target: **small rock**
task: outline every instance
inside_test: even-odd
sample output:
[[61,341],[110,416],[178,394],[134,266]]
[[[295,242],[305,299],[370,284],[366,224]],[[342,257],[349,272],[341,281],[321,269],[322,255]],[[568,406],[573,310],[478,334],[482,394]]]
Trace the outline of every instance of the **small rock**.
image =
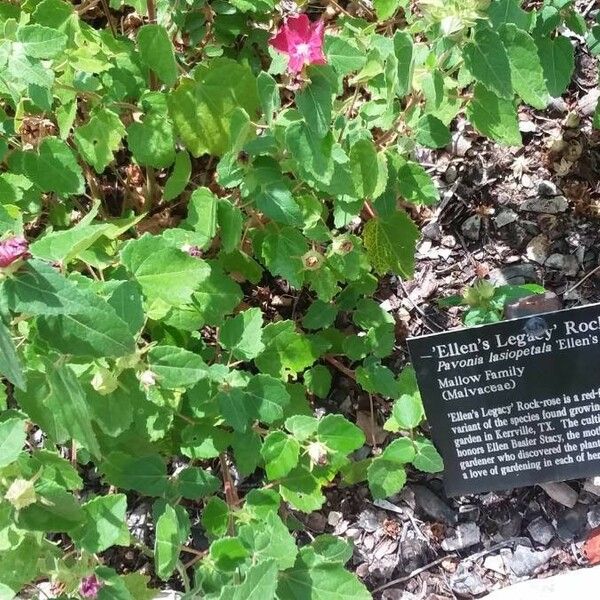
[[509,224],[517,221],[518,217],[517,213],[510,209],[506,209],[499,212],[493,219],[496,227],[500,228],[504,227]]
[[533,541],[539,544],[546,546],[551,542],[555,535],[554,527],[544,518],[540,516],[532,521],[528,526],[527,529]]
[[442,235],[441,229],[439,223],[434,221],[429,223],[422,228],[422,233],[424,237],[431,240],[438,241],[441,239]]
[[441,242],[442,245],[447,248],[453,248],[455,247],[457,243],[456,238],[452,235],[446,235],[442,237]]
[[587,517],[587,522],[590,528],[594,529],[600,526],[600,506],[597,505],[592,507],[588,510]]
[[525,264],[517,264],[495,269],[490,272],[489,276],[492,283],[498,286],[505,285],[521,285],[526,283],[537,282],[538,280],[537,274],[535,268],[532,264],[527,263]]
[[356,528],[348,528],[345,532],[345,536],[350,539],[355,540],[357,540],[361,537],[362,533],[360,529]]
[[457,522],[457,516],[455,512],[433,492],[424,486],[415,485],[411,486],[415,496],[416,505],[428,516],[436,521],[445,523],[451,525]]
[[306,524],[309,529],[315,532],[319,533],[323,533],[327,524],[327,520],[323,514],[319,512],[313,512],[308,516]]
[[480,510],[478,506],[474,505],[463,505],[459,507],[459,513],[461,521],[469,521],[478,522],[480,515]]
[[591,479],[586,479],[583,485],[583,490],[595,495],[596,496],[600,496],[600,482],[597,481],[598,478]]
[[451,184],[455,182],[458,176],[458,171],[455,165],[449,165],[446,170],[443,176],[444,181],[449,184]]
[[533,238],[526,247],[526,255],[529,260],[542,264],[545,262],[548,257],[549,244],[549,240],[543,233]]
[[556,530],[558,538],[564,543],[570,542],[580,535],[586,525],[587,519],[587,511],[586,507],[582,505],[578,505],[575,509],[565,510],[557,520],[556,525]]
[[429,544],[422,537],[418,537],[411,528],[406,537],[401,541],[400,546],[399,559],[402,570],[406,572],[411,572],[421,567],[429,562],[430,558],[430,551]]
[[378,517],[375,512],[368,509],[361,511],[358,517],[357,522],[358,527],[363,529],[368,532],[372,532],[376,531],[379,527],[380,521]]
[[520,207],[521,210],[531,212],[553,214],[560,213],[566,211],[568,207],[568,200],[563,196],[555,196],[550,198],[540,197],[529,198],[522,203]]
[[454,535],[443,540],[441,546],[443,550],[450,552],[464,549],[477,544],[481,541],[481,532],[477,524],[472,522],[459,523],[456,527]]
[[573,508],[577,502],[578,496],[577,492],[570,486],[563,482],[550,482],[548,483],[538,484],[546,493],[550,497],[557,502],[569,508]]
[[552,181],[548,180],[541,180],[538,184],[537,189],[540,196],[548,198],[556,196],[560,193],[557,187]]
[[578,104],[578,108],[581,113],[584,117],[590,116],[595,110],[599,100],[600,96],[600,89],[596,88],[592,88],[592,90],[585,95],[579,100]]
[[506,572],[502,556],[498,555],[488,555],[485,559],[483,565],[485,568],[495,572],[499,574],[504,575]]
[[550,255],[547,259],[544,265],[549,268],[553,268],[561,271],[567,276],[575,276],[579,270],[579,264],[576,257],[572,255],[565,255],[556,253]]
[[383,591],[382,596],[382,600],[421,600],[419,597],[409,592],[404,591],[399,588],[390,588]]
[[328,517],[327,521],[329,525],[335,527],[341,520],[343,516],[341,512],[335,511],[331,511],[328,516]]
[[479,239],[481,227],[481,215],[472,215],[463,222],[461,229],[463,236],[468,239],[473,241],[477,241]]
[[155,596],[153,600],[180,600],[182,597],[180,593],[172,590],[163,590],[156,596]]
[[508,561],[508,568],[518,577],[524,577],[530,575],[539,568],[547,563],[555,553],[555,549],[550,549],[541,551],[537,551],[519,544]]
[[488,591],[488,587],[481,576],[474,570],[469,570],[469,566],[467,564],[461,563],[455,573],[450,576],[450,585],[454,593],[464,596],[476,596]]
[[567,104],[566,104],[565,100],[560,97],[556,98],[553,98],[550,100],[549,107],[553,112],[563,113],[567,112],[568,108]]

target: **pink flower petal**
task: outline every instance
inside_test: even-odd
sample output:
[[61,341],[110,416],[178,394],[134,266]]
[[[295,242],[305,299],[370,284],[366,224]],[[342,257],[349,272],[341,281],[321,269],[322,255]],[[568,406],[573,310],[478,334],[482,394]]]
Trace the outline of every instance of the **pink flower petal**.
[[23,236],[16,236],[0,242],[0,267],[2,268],[10,266],[14,262],[19,259],[28,256],[28,242]]
[[290,33],[295,36],[300,40],[306,42],[310,39],[311,33],[311,22],[306,14],[302,13],[302,14],[292,16],[287,19],[285,25]]
[[269,41],[270,45],[277,50],[283,53],[289,53],[289,44],[288,33],[285,28],[281,28]]

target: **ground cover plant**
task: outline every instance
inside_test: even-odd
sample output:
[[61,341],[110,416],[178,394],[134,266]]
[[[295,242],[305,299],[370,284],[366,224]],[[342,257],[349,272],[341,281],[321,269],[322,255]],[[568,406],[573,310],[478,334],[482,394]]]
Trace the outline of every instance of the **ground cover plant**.
[[[440,196],[428,172],[415,158],[414,149],[447,147],[455,118],[462,114],[481,135],[506,145],[520,145],[519,106],[541,109],[568,89],[575,63],[571,31],[598,51],[600,24],[589,28],[569,0],[551,0],[523,8],[517,0],[325,2],[213,1],[28,0],[0,3],[0,374],[0,599],[33,593],[36,582],[50,581],[56,598],[144,599],[166,586],[180,589],[190,598],[330,599],[371,597],[358,577],[345,568],[353,548],[329,534],[310,539],[296,515],[321,509],[327,488],[367,482],[373,499],[399,493],[411,468],[434,474],[444,468],[440,457],[420,426],[425,418],[411,367],[396,374],[386,362],[396,344],[396,322],[373,298],[382,276],[412,277],[419,206],[436,204]],[[364,455],[365,431],[325,401],[340,372],[389,414],[384,428],[395,434],[390,444]],[[482,285],[465,298],[474,308],[472,323],[497,319],[502,298],[523,290],[494,290]],[[125,524],[129,509],[143,501],[152,507],[153,539],[141,540]],[[151,558],[152,574],[124,573],[119,556],[128,550]]]

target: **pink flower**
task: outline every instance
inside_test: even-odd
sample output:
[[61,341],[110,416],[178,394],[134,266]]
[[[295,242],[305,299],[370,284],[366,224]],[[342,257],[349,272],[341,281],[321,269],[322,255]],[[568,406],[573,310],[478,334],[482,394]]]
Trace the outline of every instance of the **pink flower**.
[[288,55],[288,69],[293,73],[299,73],[305,65],[314,64],[326,64],[326,59],[323,52],[324,34],[324,24],[322,20],[312,24],[306,14],[300,14],[288,18],[276,34],[270,40],[270,45],[280,52]]
[[0,242],[0,267],[2,268],[7,267],[17,260],[24,257],[28,256],[28,242],[23,236],[16,236]]
[[101,581],[97,579],[96,575],[92,575],[85,577],[81,580],[79,589],[80,595],[84,598],[96,598],[98,593],[103,585]]

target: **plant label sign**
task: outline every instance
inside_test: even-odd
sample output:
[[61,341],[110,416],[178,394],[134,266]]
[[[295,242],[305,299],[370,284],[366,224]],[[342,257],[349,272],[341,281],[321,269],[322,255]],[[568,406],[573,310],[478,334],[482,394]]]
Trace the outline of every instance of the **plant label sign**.
[[446,493],[454,495],[504,489],[551,481],[558,481],[600,474],[600,303],[465,329],[409,339],[408,344],[433,438],[444,459]]

